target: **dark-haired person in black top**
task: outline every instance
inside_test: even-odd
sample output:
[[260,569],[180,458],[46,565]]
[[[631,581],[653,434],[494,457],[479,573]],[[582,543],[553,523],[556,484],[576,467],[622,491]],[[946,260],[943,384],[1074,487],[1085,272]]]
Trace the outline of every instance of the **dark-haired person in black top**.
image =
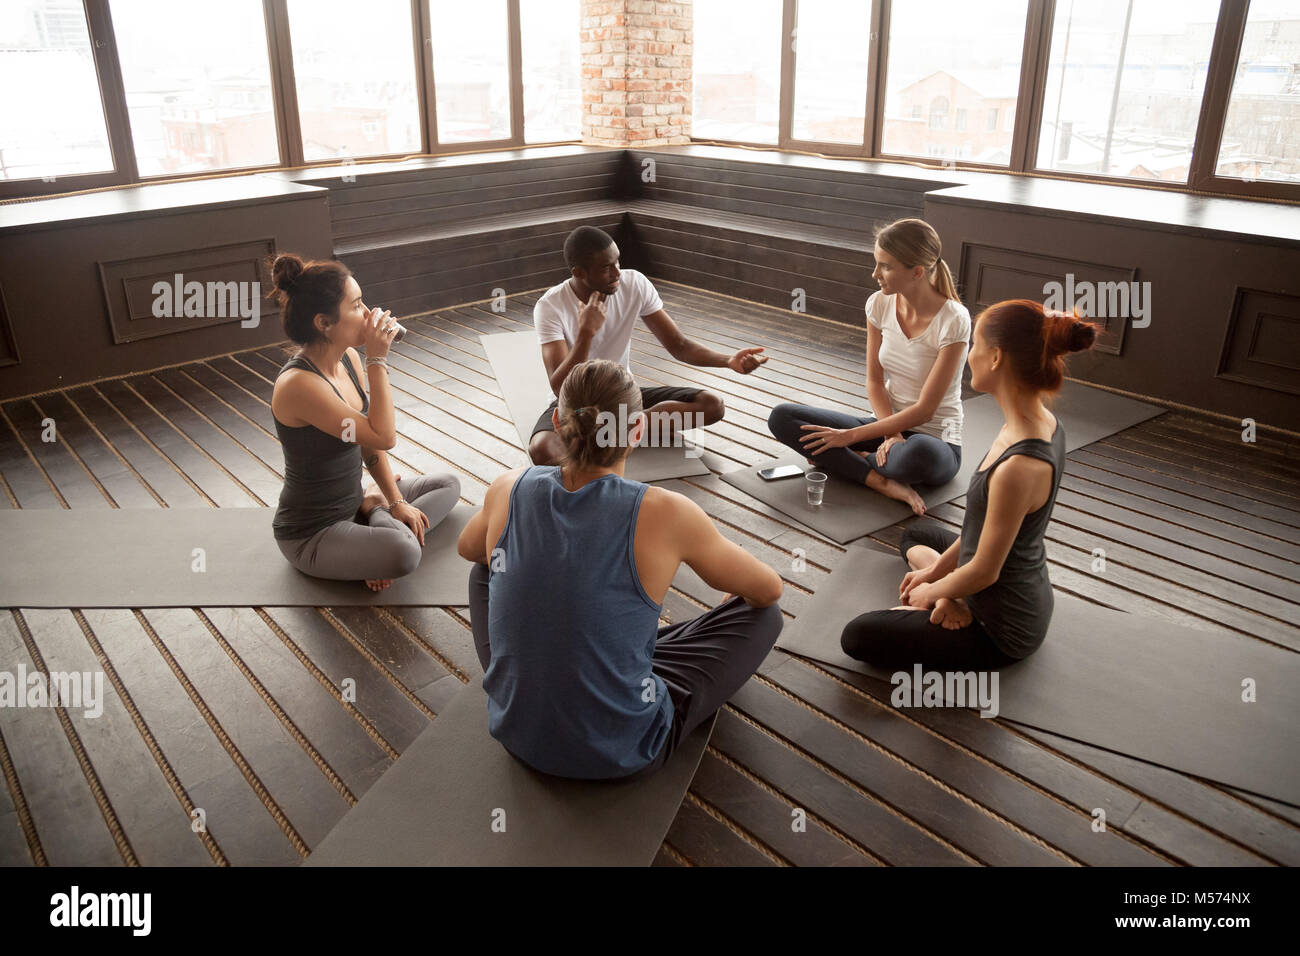
[[[337,261],[307,262],[292,254],[277,256],[272,269],[286,335],[302,347],[277,374],[271,405],[285,460],[285,481],[273,522],[273,532],[283,554],[298,569],[312,576],[341,580],[364,580],[372,590],[381,590],[419,566],[426,531],[443,520],[459,500],[459,480],[450,473],[404,478],[393,474],[385,451],[396,444],[395,418],[386,360],[397,328],[389,312],[365,307],[359,285],[345,266]],[[357,346],[366,348],[365,370],[370,389],[364,389],[356,371],[361,364]],[[376,484],[363,494],[360,481],[363,462]]]
[[1065,435],[1047,403],[1064,382],[1064,353],[1092,347],[1096,327],[1071,315],[1046,313],[1041,304],[1025,299],[994,304],[977,317],[969,360],[972,388],[995,396],[1006,422],[970,482],[961,534],[956,535],[932,522],[915,523],[904,532],[899,550],[912,569],[900,584],[901,606],[864,613],[845,626],[840,641],[846,655],[886,668],[908,668],[916,664],[936,670],[994,669],[1033,654],[1046,635],[1054,604],[1042,543],[1065,465]]

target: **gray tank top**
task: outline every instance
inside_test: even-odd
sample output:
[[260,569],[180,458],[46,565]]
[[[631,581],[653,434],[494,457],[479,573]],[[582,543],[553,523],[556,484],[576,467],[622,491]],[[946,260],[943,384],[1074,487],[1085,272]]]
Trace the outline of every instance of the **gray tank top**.
[[1014,455],[1026,455],[1051,462],[1054,472],[1049,498],[1041,508],[1025,516],[996,582],[965,598],[972,613],[999,648],[1012,657],[1024,658],[1037,649],[1045,637],[1054,607],[1053,591],[1049,580],[1043,539],[1054,505],[1065,465],[1065,432],[1058,419],[1051,441],[1026,439],[1013,443],[984,471],[975,471],[970,480],[962,529],[958,566],[966,565],[976,554],[987,510],[989,476],[1003,461]]
[[[363,499],[361,484],[362,456],[360,444],[346,442],[311,425],[287,426],[275,418],[275,424],[285,460],[285,479],[273,521],[273,534],[276,539],[291,540],[306,538],[335,523],[353,518]],[[277,376],[292,368],[309,370],[329,381],[315,365],[300,355],[294,355],[281,369]],[[369,400],[346,352],[342,358],[348,374],[363,399],[362,416],[368,413]],[[330,382],[331,388],[345,401],[334,385]]]

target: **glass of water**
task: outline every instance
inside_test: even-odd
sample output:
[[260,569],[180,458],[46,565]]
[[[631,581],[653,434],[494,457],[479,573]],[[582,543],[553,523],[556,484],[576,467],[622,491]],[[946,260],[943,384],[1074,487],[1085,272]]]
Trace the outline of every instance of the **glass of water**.
[[813,506],[820,506],[823,502],[824,492],[827,480],[826,474],[814,471],[805,474],[808,505]]

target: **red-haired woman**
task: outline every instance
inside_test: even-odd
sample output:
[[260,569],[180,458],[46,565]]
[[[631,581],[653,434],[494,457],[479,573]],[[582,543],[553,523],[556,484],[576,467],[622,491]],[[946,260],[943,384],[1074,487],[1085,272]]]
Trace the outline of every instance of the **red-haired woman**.
[[1092,347],[1096,327],[1074,316],[1046,312],[1041,304],[1026,299],[996,303],[977,317],[969,359],[973,389],[994,395],[1005,419],[1004,425],[970,481],[960,536],[929,522],[915,523],[904,532],[899,551],[912,569],[900,584],[901,607],[864,613],[844,627],[840,644],[847,655],[886,668],[905,668],[917,664],[939,670],[994,669],[1032,654],[1045,638],[1054,604],[1043,543],[1065,463],[1065,434],[1049,405],[1064,380],[1064,354]]

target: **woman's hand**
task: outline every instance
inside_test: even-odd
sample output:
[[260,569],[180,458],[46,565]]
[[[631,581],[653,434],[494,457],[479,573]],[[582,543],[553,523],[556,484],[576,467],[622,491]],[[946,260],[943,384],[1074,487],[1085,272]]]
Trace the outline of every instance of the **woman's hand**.
[[928,580],[912,586],[905,600],[907,604],[915,608],[933,608],[939,599],[934,594],[936,585]]
[[390,508],[390,515],[408,526],[418,538],[420,545],[424,546],[425,531],[429,526],[428,518],[424,513],[407,502],[400,502]]
[[809,432],[800,439],[806,451],[811,455],[815,455],[830,449],[844,447],[854,444],[858,439],[854,433],[855,429],[841,429],[809,424],[805,424],[800,427]]
[[367,358],[383,357],[388,354],[392,339],[396,333],[397,323],[393,320],[391,312],[374,307],[367,316],[364,328],[364,345]]
[[875,463],[878,468],[883,468],[886,463],[888,453],[890,448],[905,441],[905,439],[900,433],[886,437],[876,449],[875,456]]
[[973,616],[965,602],[961,599],[940,598],[936,603],[930,617],[931,623],[938,624],[947,629],[958,629],[968,626],[973,621]]
[[924,569],[909,571],[902,580],[899,591],[900,598],[904,603],[908,603],[910,593],[920,584],[929,583],[933,581],[932,573],[934,569],[934,564]]

